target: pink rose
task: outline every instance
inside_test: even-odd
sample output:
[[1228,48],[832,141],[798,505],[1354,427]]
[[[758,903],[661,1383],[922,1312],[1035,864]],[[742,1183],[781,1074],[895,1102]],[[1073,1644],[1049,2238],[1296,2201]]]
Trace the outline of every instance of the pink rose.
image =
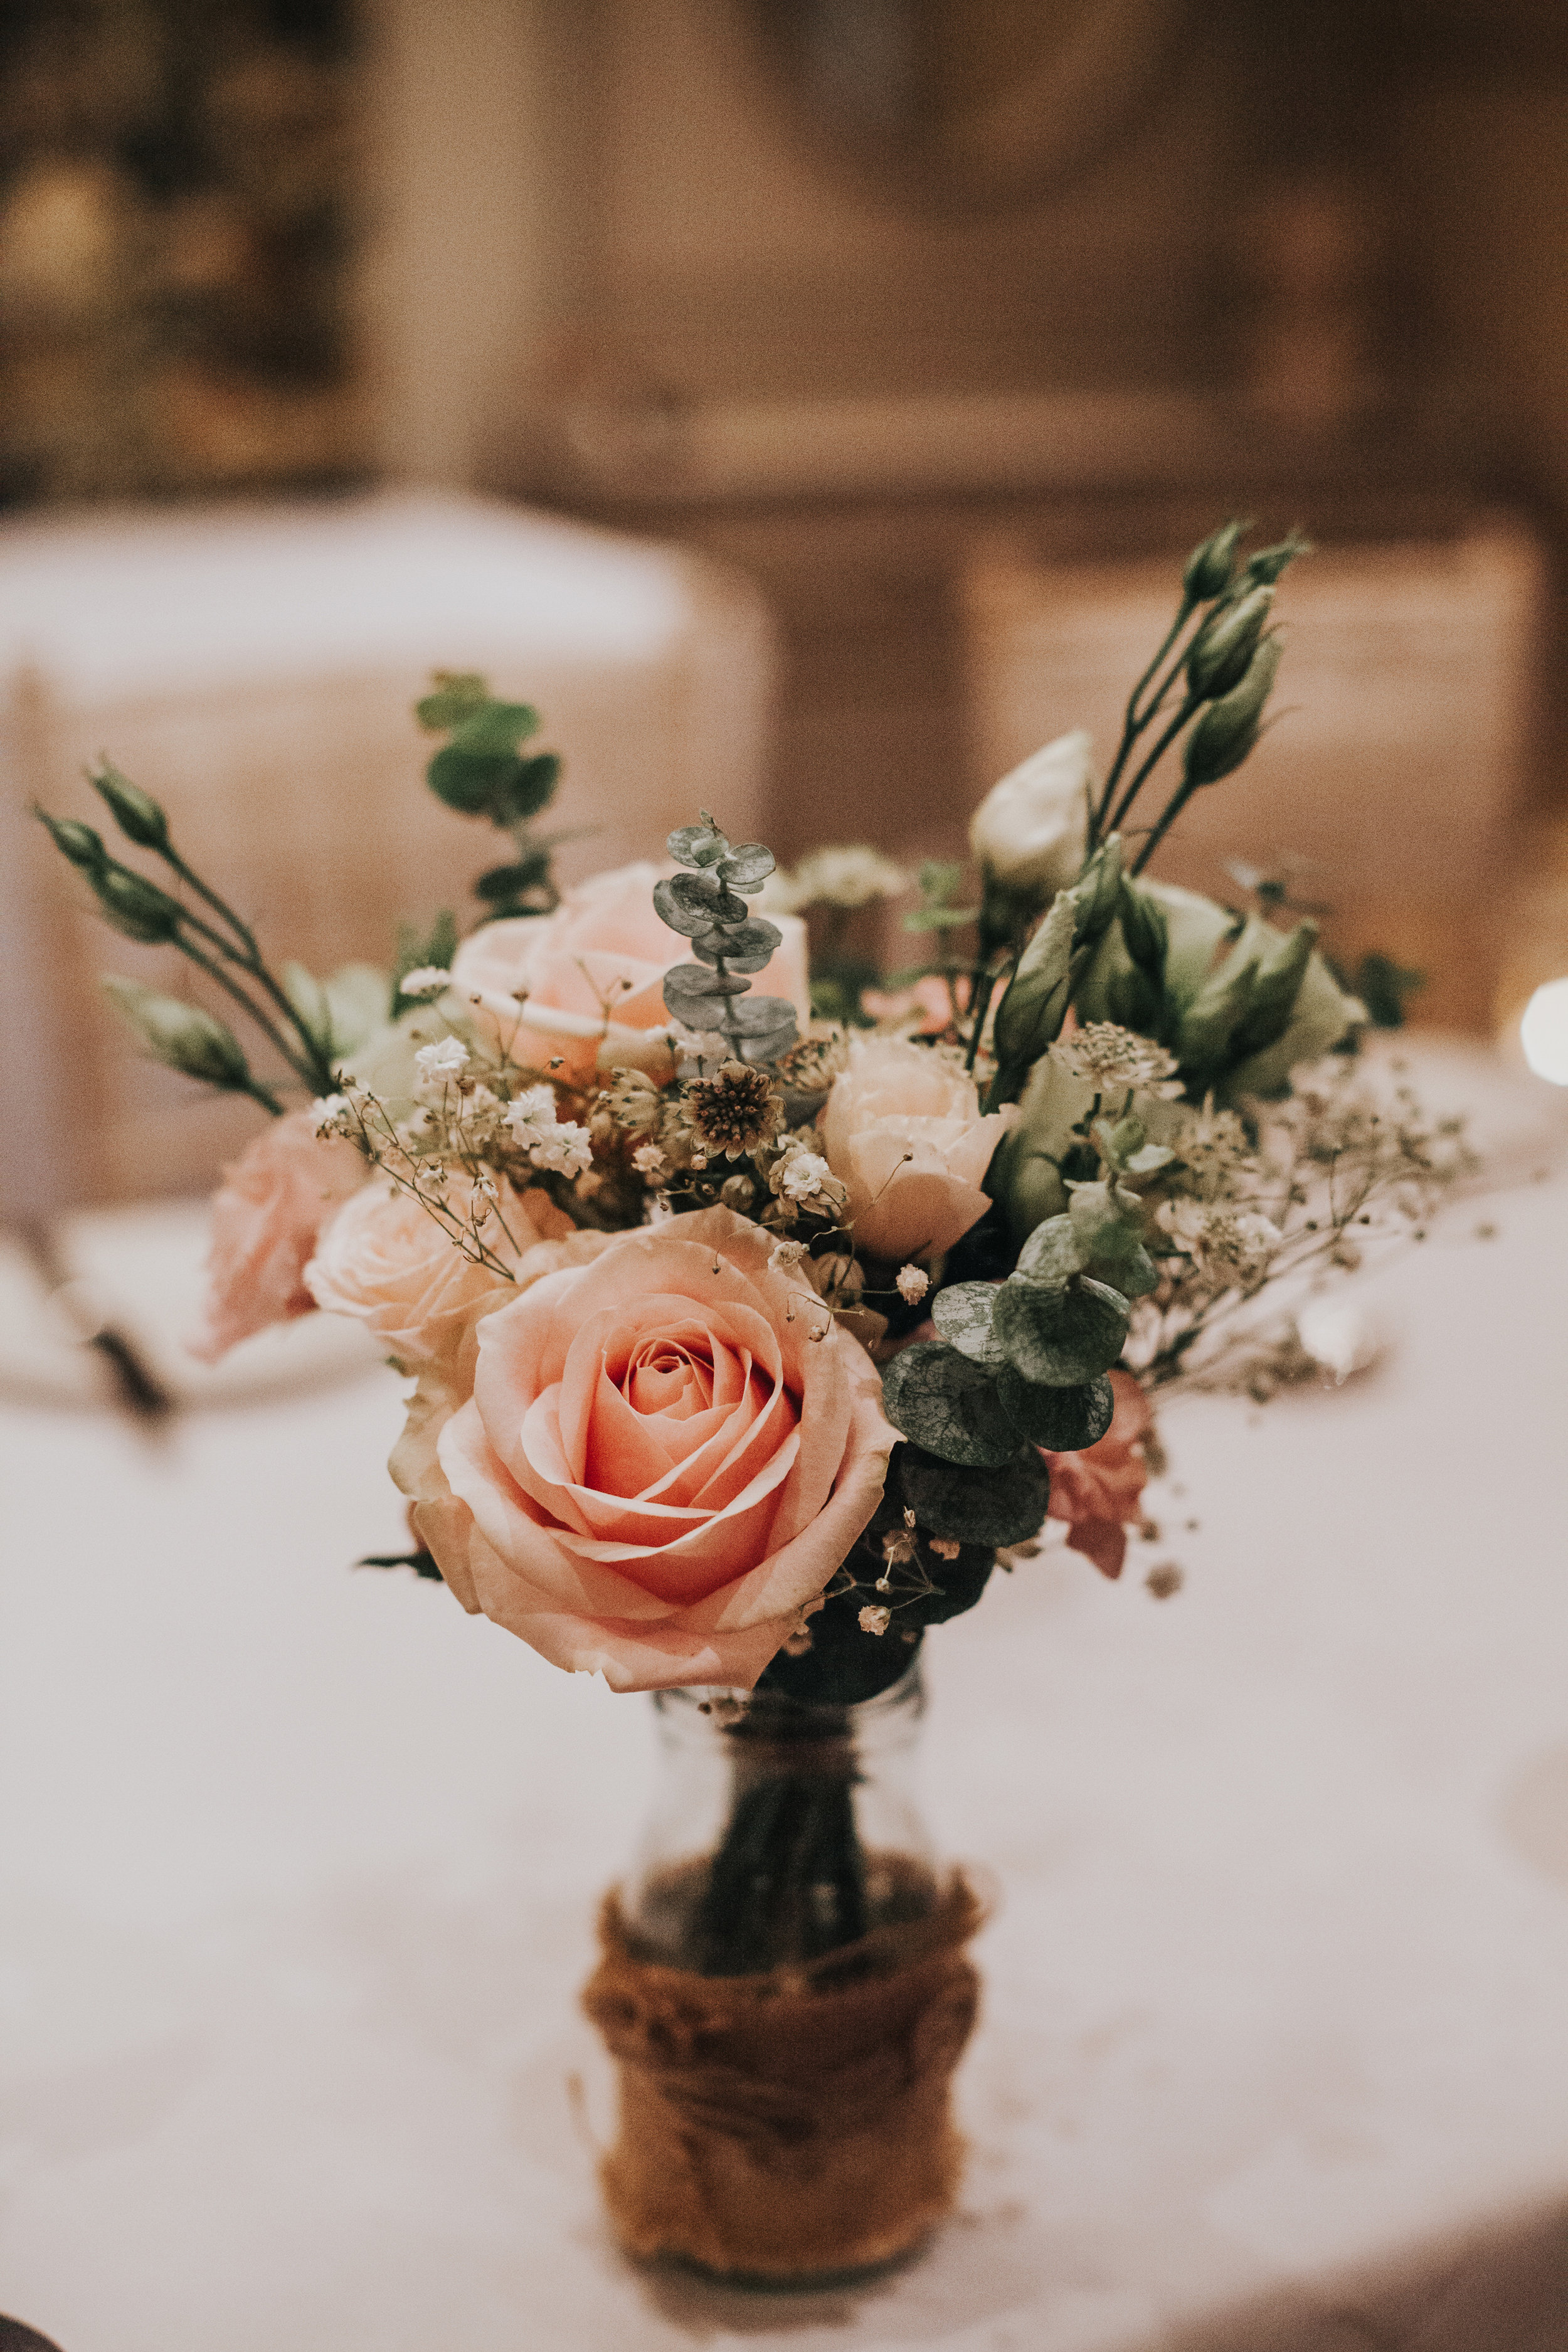
[[570,1670],[600,1670],[617,1691],[708,1682],[750,1686],[822,1591],[876,1509],[895,1434],[882,1415],[878,1374],[865,1353],[796,1283],[769,1268],[771,1238],[748,1221],[717,1208],[674,1217],[658,1228],[619,1235],[588,1265],[545,1276],[516,1300],[482,1318],[473,1395],[440,1428],[435,1450],[452,1500],[416,1507],[416,1523],[458,1596]]
[[1119,1578],[1125,1561],[1126,1525],[1142,1519],[1142,1494],[1149,1475],[1141,1444],[1152,1423],[1152,1412],[1142,1386],[1131,1373],[1119,1367],[1109,1374],[1116,1400],[1111,1427],[1094,1445],[1077,1453],[1045,1452],[1051,1484],[1047,1517],[1068,1523],[1068,1544],[1084,1554],[1110,1579]]
[[302,1109],[279,1118],[254,1139],[237,1161],[226,1169],[212,1204],[207,1292],[201,1324],[186,1343],[191,1353],[210,1364],[240,1339],[282,1320],[310,1312],[317,1303],[302,1279],[321,1231],[344,1201],[363,1185],[369,1170],[356,1148],[338,1138],[317,1139],[311,1112]]
[[[479,1230],[487,1251],[506,1271],[476,1260],[460,1250],[446,1228],[405,1190],[379,1181],[366,1185],[340,1209],[321,1236],[303,1280],[321,1307],[357,1317],[385,1342],[388,1352],[409,1372],[449,1365],[488,1299],[492,1307],[517,1295],[514,1276],[520,1261],[540,1243],[562,1239],[574,1230],[571,1219],[537,1187],[521,1195],[506,1186]],[[475,1204],[471,1193],[455,1181],[448,1191],[448,1204],[466,1221]]]
[[[663,1038],[671,1023],[661,994],[664,973],[673,963],[688,960],[686,942],[664,925],[653,908],[652,890],[666,868],[642,862],[599,875],[566,894],[552,915],[510,919],[486,925],[463,941],[452,964],[452,986],[467,997],[475,1016],[520,1063],[541,1067],[558,1055],[569,1078],[583,1084],[597,1066],[656,1066],[669,1060]],[[761,992],[786,996],[795,1006],[803,1032],[809,1018],[805,924],[797,916],[774,917],[784,942],[752,984]]]
[[846,1183],[857,1248],[893,1264],[945,1253],[984,1213],[989,1203],[980,1186],[994,1150],[1017,1114],[1016,1106],[982,1118],[976,1086],[946,1055],[906,1040],[857,1036],[850,1041],[848,1065],[834,1082],[822,1118],[826,1155],[834,1174]]

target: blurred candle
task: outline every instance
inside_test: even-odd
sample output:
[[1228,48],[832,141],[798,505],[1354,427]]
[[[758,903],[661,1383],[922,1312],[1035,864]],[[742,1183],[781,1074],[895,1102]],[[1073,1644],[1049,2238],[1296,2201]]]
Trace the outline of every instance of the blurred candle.
[[1520,1039],[1526,1060],[1533,1072],[1556,1085],[1568,1086],[1568,977],[1562,977],[1535,989],[1521,1021]]

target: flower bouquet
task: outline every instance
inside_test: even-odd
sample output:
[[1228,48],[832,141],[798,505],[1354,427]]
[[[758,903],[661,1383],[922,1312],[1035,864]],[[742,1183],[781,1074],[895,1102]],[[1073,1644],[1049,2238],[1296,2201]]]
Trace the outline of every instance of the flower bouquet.
[[[935,1867],[904,1780],[925,1630],[976,1605],[995,1569],[1028,1559],[1052,1525],[1104,1575],[1120,1574],[1154,1455],[1152,1400],[1178,1381],[1269,1389],[1309,1365],[1292,1306],[1375,1234],[1420,1223],[1462,1147],[1401,1091],[1383,1100],[1357,1071],[1366,1012],[1266,878],[1249,913],[1154,879],[1148,865],[1188,800],[1237,771],[1258,739],[1281,648],[1270,609],[1297,539],[1243,558],[1229,523],[1189,559],[1170,633],[1135,688],[1103,782],[1081,734],[1064,735],[997,785],[973,819],[974,869],[927,865],[904,924],[931,951],[901,972],[868,973],[843,952],[848,909],[910,887],[875,851],[824,849],[791,875],[702,811],[650,862],[559,892],[539,820],[558,782],[533,713],[469,676],[441,675],[416,715],[439,738],[427,781],[448,807],[501,827],[509,854],[479,878],[479,921],[404,936],[394,972],[273,968],[243,918],[183,861],[159,803],[110,766],[90,777],[122,835],[163,867],[156,880],[75,819],[43,819],[120,932],[175,949],[247,1015],[271,1053],[263,1070],[213,1012],[121,979],[107,984],[154,1056],[273,1113],[217,1193],[203,1353],[213,1357],[269,1323],[321,1308],[362,1319],[413,1388],[390,1470],[410,1507],[408,1565],[564,1667],[656,1696],[669,1777],[630,1881],[607,1901],[589,2007],[622,2065],[623,2126],[604,2181],[624,2242],[746,2277],[821,2275],[902,2253],[948,2209],[959,2169],[947,2085],[974,2010],[973,1892]],[[1142,806],[1168,755],[1180,764],[1152,822]],[[824,948],[809,976],[807,912]]]

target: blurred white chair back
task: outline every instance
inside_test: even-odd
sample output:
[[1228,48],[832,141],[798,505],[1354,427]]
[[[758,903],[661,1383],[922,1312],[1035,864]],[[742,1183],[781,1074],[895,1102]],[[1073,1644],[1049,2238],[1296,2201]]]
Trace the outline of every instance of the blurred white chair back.
[[9,979],[6,1101],[37,1105],[1,1171],[15,1207],[201,1190],[256,1124],[255,1108],[211,1097],[142,1060],[95,985],[101,968],[197,996],[202,978],[172,951],[137,949],[93,919],[89,895],[23,815],[33,800],[113,829],[80,774],[101,753],[165,803],[182,852],[250,919],[269,952],[322,972],[350,959],[388,963],[400,919],[426,926],[443,905],[473,921],[472,878],[508,855],[505,837],[437,803],[421,778],[433,746],[410,710],[433,668],[481,669],[501,694],[537,705],[545,722],[533,746],[563,753],[565,775],[546,823],[583,833],[559,854],[563,879],[660,851],[666,832],[709,806],[738,838],[756,829],[773,678],[771,625],[751,584],[694,557],[477,500],[390,494],[338,506],[14,525],[0,534],[0,667],[5,674],[5,862],[11,881],[0,885],[0,966]]
[[[1228,861],[1268,872],[1297,860],[1296,895],[1332,906],[1324,938],[1348,958],[1376,947],[1428,971],[1418,1016],[1464,1026],[1486,1025],[1528,793],[1543,619],[1544,570],[1539,545],[1523,527],[1500,520],[1448,541],[1328,548],[1291,567],[1275,606],[1288,646],[1274,704],[1281,715],[1241,772],[1197,795],[1157,856],[1160,874],[1234,902],[1242,895]],[[965,600],[974,796],[1052,736],[1080,725],[1090,730],[1101,772],[1115,752],[1127,694],[1165,632],[1174,609],[1178,566],[1171,562],[1040,565],[1008,546],[978,558],[967,577]],[[1148,824],[1163,803],[1157,775],[1131,821]]]

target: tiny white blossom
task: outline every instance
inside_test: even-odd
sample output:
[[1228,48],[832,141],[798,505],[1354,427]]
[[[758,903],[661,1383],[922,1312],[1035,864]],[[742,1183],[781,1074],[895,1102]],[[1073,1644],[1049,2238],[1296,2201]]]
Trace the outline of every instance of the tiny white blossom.
[[778,1240],[773,1244],[768,1262],[768,1271],[778,1272],[791,1270],[799,1264],[805,1253],[805,1244],[791,1240]]
[[401,995],[408,999],[430,1000],[443,993],[451,982],[450,971],[438,966],[420,967],[404,975],[398,984]]
[[865,1605],[861,1609],[858,1617],[860,1630],[868,1633],[880,1635],[885,1633],[890,1622],[891,1612],[888,1606]]
[[911,1264],[905,1264],[900,1270],[896,1277],[896,1287],[906,1304],[913,1305],[918,1303],[925,1297],[930,1286],[930,1276],[925,1271]]
[[810,1151],[800,1151],[790,1156],[779,1178],[780,1189],[784,1197],[798,1202],[813,1197],[821,1192],[825,1181],[830,1177],[831,1171],[826,1159]]
[[667,1162],[664,1151],[655,1144],[644,1143],[632,1153],[632,1164],[644,1176],[656,1177],[665,1170]]
[[419,1080],[426,1082],[442,1082],[459,1074],[468,1066],[469,1055],[468,1047],[456,1036],[447,1036],[436,1043],[419,1048],[415,1056],[416,1067]]
[[560,1122],[553,1090],[546,1084],[527,1090],[510,1104],[502,1121],[516,1142],[542,1168],[574,1176],[588,1170],[593,1156],[589,1130],[575,1122]]
[[311,1106],[311,1114],[315,1135],[319,1138],[334,1129],[340,1119],[349,1112],[350,1106],[345,1095],[337,1093],[317,1099]]

